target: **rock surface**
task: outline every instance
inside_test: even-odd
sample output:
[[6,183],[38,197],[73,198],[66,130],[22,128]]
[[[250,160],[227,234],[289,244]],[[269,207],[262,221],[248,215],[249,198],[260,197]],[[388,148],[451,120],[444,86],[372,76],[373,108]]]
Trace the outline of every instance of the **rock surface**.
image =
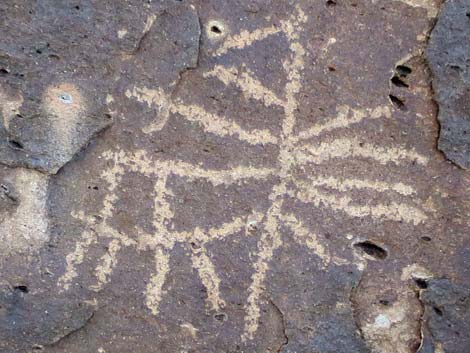
[[[430,78],[440,87],[454,83],[430,72],[424,53],[441,4],[436,0],[221,1],[7,0],[0,4],[0,147],[0,352],[97,353],[113,352],[224,353],[248,352],[319,353],[467,353],[468,306],[470,254],[468,250],[470,173],[450,163],[436,148],[439,129]],[[436,47],[427,51],[440,60]],[[437,26],[433,41],[444,31]]]
[[440,124],[439,149],[445,153],[446,157],[464,169],[470,169],[470,47],[469,43],[470,33],[470,0],[452,0],[445,3],[431,37],[427,53],[430,66],[433,73],[433,86],[439,106],[439,120]]

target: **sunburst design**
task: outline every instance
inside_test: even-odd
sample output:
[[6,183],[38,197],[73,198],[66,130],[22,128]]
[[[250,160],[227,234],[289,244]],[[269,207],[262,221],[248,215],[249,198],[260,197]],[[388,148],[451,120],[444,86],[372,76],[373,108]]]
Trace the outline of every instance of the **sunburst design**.
[[[282,98],[263,85],[247,68],[226,67],[217,65],[203,75],[207,78],[216,78],[228,86],[234,86],[241,90],[246,98],[262,102],[266,108],[277,107],[283,111],[282,130],[278,137],[267,130],[247,130],[229,119],[209,113],[201,106],[186,104],[179,100],[173,100],[159,88],[134,87],[126,92],[127,97],[158,108],[159,120],[142,129],[146,133],[162,130],[171,114],[175,114],[197,125],[207,133],[222,137],[230,136],[250,145],[277,144],[279,151],[276,164],[270,168],[257,168],[244,165],[225,170],[209,170],[186,162],[169,160],[153,160],[143,149],[129,153],[122,151],[105,153],[103,157],[113,161],[113,166],[101,174],[110,186],[99,217],[87,217],[83,212],[73,216],[85,223],[86,227],[74,251],[66,257],[67,267],[58,284],[67,291],[77,274],[77,266],[82,263],[88,247],[102,238],[109,239],[108,252],[102,256],[96,269],[97,282],[91,289],[99,290],[107,283],[117,262],[116,256],[122,247],[132,246],[140,250],[154,250],[155,270],[145,291],[146,305],[157,316],[164,292],[163,288],[169,269],[169,262],[172,250],[177,243],[190,244],[192,263],[207,291],[207,301],[211,310],[219,311],[225,304],[219,293],[220,279],[207,251],[207,245],[244,230],[246,236],[252,236],[251,227],[256,224],[261,233],[258,243],[258,252],[247,300],[243,340],[252,339],[257,331],[260,314],[260,298],[273,253],[283,245],[280,228],[288,229],[296,241],[312,250],[326,267],[330,262],[345,263],[318,240],[318,236],[298,219],[295,214],[288,213],[282,208],[287,196],[314,207],[322,207],[355,218],[368,218],[404,222],[416,225],[426,220],[427,216],[417,205],[392,201],[382,204],[357,204],[347,193],[352,190],[369,190],[408,197],[415,193],[413,187],[405,184],[355,178],[341,179],[331,176],[313,176],[303,179],[294,175],[294,169],[309,165],[323,164],[334,159],[366,158],[379,165],[417,163],[425,166],[427,158],[413,151],[400,147],[386,147],[363,143],[356,139],[340,137],[319,144],[311,141],[325,133],[359,124],[368,119],[390,118],[391,113],[386,106],[360,110],[344,106],[339,107],[337,116],[299,133],[294,133],[298,103],[297,96],[301,88],[301,77],[306,53],[300,42],[300,31],[307,18],[299,6],[294,15],[275,26],[258,29],[252,32],[244,31],[237,35],[226,38],[214,55],[221,55],[247,47],[272,35],[284,35],[289,43],[289,53],[283,62],[287,80]],[[252,180],[277,180],[269,194],[270,206],[266,212],[235,218],[229,222],[205,231],[199,228],[186,232],[179,232],[171,229],[174,214],[169,201],[173,195],[167,183],[174,176],[185,178],[188,182],[202,178],[214,186],[235,184]],[[113,228],[109,223],[117,197],[115,193],[125,173],[130,171],[138,173],[154,181],[153,234],[136,229],[137,236],[130,237]]]

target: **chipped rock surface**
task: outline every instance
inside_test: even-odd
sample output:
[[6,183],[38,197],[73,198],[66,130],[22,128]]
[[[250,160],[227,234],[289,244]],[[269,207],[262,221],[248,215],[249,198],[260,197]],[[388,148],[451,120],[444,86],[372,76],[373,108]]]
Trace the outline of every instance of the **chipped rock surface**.
[[463,168],[470,169],[470,47],[469,43],[470,33],[470,0],[452,0],[446,2],[442,9],[441,14],[432,33],[427,53],[428,60],[433,74],[433,86],[439,106],[439,112],[438,116],[440,124],[439,149],[452,161]]
[[[201,1],[197,0],[123,1],[106,0],[56,1],[5,0],[0,3],[0,241],[0,352],[97,353],[234,353],[238,352],[329,353],[467,353],[470,312],[469,190],[470,174],[447,159],[464,166],[469,157],[464,135],[455,138],[445,125],[457,116],[464,125],[464,102],[449,92],[464,92],[466,64],[453,76],[441,72],[454,55],[441,47],[455,27],[447,25],[464,1],[410,0]],[[456,28],[468,28],[458,17]]]

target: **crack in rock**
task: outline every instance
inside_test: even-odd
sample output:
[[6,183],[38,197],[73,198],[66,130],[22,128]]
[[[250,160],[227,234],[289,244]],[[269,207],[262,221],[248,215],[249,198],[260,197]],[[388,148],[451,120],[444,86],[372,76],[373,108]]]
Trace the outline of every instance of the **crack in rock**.
[[275,310],[277,314],[280,318],[280,320],[282,324],[282,330],[284,337],[284,341],[279,347],[276,351],[276,353],[280,353],[283,351],[284,347],[288,345],[289,341],[289,339],[286,330],[286,323],[284,314],[281,310],[272,299],[268,298],[269,303],[270,303]]

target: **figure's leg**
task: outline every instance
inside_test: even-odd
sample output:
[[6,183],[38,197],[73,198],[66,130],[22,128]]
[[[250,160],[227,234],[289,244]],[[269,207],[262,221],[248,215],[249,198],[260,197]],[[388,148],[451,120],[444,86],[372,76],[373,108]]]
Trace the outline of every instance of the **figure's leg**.
[[149,284],[148,284],[145,292],[146,300],[146,305],[151,311],[153,315],[157,315],[159,311],[159,305],[161,300],[164,293],[163,288],[167,275],[169,271],[169,255],[166,249],[158,246],[155,250],[155,265],[156,273],[151,276]]
[[91,289],[97,291],[101,290],[104,285],[109,282],[109,278],[113,270],[117,263],[116,255],[121,248],[121,243],[119,239],[112,239],[108,246],[107,252],[101,257],[101,263],[96,267],[95,272],[98,282],[97,284],[91,287]]
[[192,250],[192,254],[191,258],[193,267],[198,271],[198,274],[203,284],[207,291],[208,301],[210,305],[212,310],[219,311],[223,306],[224,308],[225,303],[220,297],[220,293],[219,289],[220,285],[220,279],[217,274],[214,265],[208,255],[207,250],[205,244],[201,244],[200,246],[198,245],[193,246]]
[[276,201],[268,212],[265,223],[265,227],[258,245],[258,259],[254,266],[255,273],[252,276],[252,282],[248,290],[249,294],[247,301],[244,333],[242,336],[242,341],[251,340],[258,329],[260,314],[260,298],[264,288],[264,284],[269,267],[269,263],[273,257],[274,251],[282,245],[281,237],[278,228],[279,227],[277,214],[280,208],[280,204]]
[[66,290],[70,289],[71,282],[78,275],[77,271],[77,267],[83,262],[85,254],[88,250],[91,244],[96,242],[98,237],[97,233],[93,229],[88,229],[83,232],[80,240],[76,243],[75,250],[71,253],[66,256],[66,270],[64,274],[60,277],[58,281],[58,285],[62,287],[62,290]]

